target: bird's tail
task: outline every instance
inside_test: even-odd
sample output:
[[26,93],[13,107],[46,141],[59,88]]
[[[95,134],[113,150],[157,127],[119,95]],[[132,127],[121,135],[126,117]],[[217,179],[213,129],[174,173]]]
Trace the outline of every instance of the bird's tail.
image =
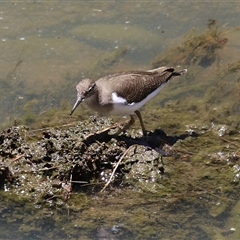
[[172,76],[179,76],[185,74],[187,71],[187,69],[185,69],[178,71],[174,71],[176,70],[172,67],[167,67],[163,66],[165,67],[160,67],[155,69],[149,70],[147,71],[150,72],[155,72],[162,73],[166,71],[171,72],[172,72]]
[[176,71],[173,72],[173,76],[179,76],[185,74],[187,71],[187,69],[184,69],[179,71],[174,72]]

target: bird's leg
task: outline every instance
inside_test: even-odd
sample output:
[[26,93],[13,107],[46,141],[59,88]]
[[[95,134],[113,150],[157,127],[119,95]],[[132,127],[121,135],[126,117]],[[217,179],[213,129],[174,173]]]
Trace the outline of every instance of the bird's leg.
[[[129,122],[129,120],[121,122],[122,123],[118,123],[120,129],[118,129],[120,130],[116,133],[119,134],[126,131],[127,129],[135,123],[135,120],[133,116],[131,114],[130,116],[131,118]],[[120,126],[121,124],[125,124],[124,127],[121,128]]]
[[142,131],[144,136],[147,136],[147,132],[144,125],[141,114],[139,110],[136,110],[135,113],[138,117],[141,125]]
[[131,119],[130,120],[125,126],[124,128],[127,129],[135,123],[135,117],[134,119],[133,115],[130,115]]
[[[136,110],[135,113],[139,119],[142,130],[144,136],[147,136],[147,130],[145,128],[142,118],[140,111]],[[124,128],[118,131],[118,134],[125,131],[131,126],[135,123],[135,118],[132,116],[134,115],[130,115],[131,118],[130,121],[123,127]]]
[[131,115],[129,116],[131,117],[130,121],[128,121],[125,125],[120,131],[120,132],[124,132],[131,126],[135,123],[135,120],[133,116]]

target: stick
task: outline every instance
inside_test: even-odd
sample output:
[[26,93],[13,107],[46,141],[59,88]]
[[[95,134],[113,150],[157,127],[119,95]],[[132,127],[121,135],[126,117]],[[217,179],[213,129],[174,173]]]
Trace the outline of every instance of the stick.
[[106,128],[105,128],[102,130],[100,130],[94,133],[89,133],[86,137],[85,135],[84,140],[86,140],[92,136],[101,134],[109,131],[110,130],[115,128],[118,127],[118,124],[115,124],[110,126]]
[[108,181],[105,185],[100,192],[100,193],[104,191],[110,183],[114,175],[116,170],[123,159],[130,150],[130,149],[134,147],[136,145],[133,145],[131,146],[126,150],[117,163]]
[[15,158],[10,162],[8,166],[9,166],[14,162],[15,162],[19,160],[26,155],[24,154],[21,155]]

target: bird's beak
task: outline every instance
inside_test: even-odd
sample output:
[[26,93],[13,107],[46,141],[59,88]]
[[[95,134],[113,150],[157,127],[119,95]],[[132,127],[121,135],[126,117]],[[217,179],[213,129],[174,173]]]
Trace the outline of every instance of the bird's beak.
[[83,98],[79,97],[78,98],[73,107],[70,113],[71,116],[75,110],[78,106],[83,100]]

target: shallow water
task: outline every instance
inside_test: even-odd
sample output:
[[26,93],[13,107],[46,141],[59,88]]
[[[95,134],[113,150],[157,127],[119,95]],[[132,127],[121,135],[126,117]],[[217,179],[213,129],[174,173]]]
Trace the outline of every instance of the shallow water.
[[[21,2],[1,3],[0,20],[1,52],[0,65],[0,97],[1,101],[0,112],[2,128],[15,124],[28,124],[33,127],[39,116],[46,125],[45,115],[53,118],[57,111],[62,112],[62,119],[55,119],[55,124],[70,122],[91,113],[81,108],[74,118],[69,119],[68,115],[76,96],[75,86],[82,77],[97,78],[111,72],[132,69],[149,69],[159,62],[166,62],[171,65],[188,69],[188,74],[182,78],[169,84],[154,100],[145,107],[143,113],[148,129],[163,129],[170,137],[179,136],[187,132],[196,132],[200,137],[177,142],[175,147],[179,152],[175,157],[165,158],[165,177],[161,178],[153,171],[150,179],[144,180],[144,184],[138,189],[138,181],[143,181],[141,175],[142,165],[137,165],[132,175],[127,176],[126,182],[135,181],[136,189],[115,189],[104,194],[74,194],[64,207],[49,203],[44,205],[22,200],[15,197],[9,198],[8,191],[1,191],[1,238],[34,239],[64,239],[68,238],[81,239],[239,239],[239,178],[240,168],[238,148],[239,122],[239,106],[240,32],[239,17],[240,3],[208,2],[138,2],[56,2]],[[210,19],[216,19],[219,33],[217,41],[210,39],[207,45],[200,45],[195,52],[189,47],[201,39],[204,43],[210,38],[207,25]],[[179,46],[188,46],[182,56],[175,48]],[[196,37],[206,32],[206,38]],[[195,33],[191,33],[191,29],[195,29]],[[227,38],[227,42],[222,41]]]

